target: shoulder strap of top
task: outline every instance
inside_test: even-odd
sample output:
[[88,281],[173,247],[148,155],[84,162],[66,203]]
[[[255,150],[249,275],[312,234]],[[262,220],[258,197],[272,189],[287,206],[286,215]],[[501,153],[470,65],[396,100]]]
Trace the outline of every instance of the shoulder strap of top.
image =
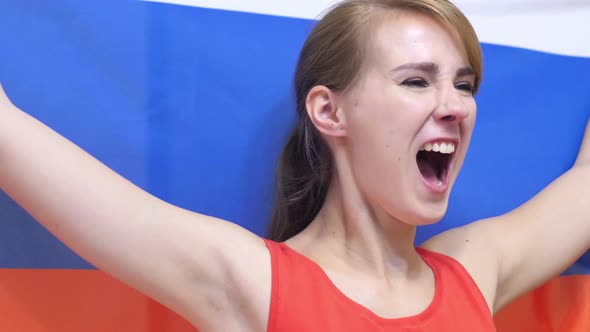
[[[482,310],[489,312],[489,308],[486,300],[478,285],[463,265],[453,257],[433,251],[428,250],[420,247],[416,247],[416,250],[427,263],[436,267],[440,272],[442,281],[450,293],[459,294],[472,294],[473,299]],[[468,292],[464,293],[466,289]]]
[[280,270],[279,265],[280,257],[281,251],[280,253],[279,243],[268,239],[264,239],[266,245],[269,251],[271,259],[271,294],[270,305],[269,318],[268,322],[267,331],[274,331],[276,324],[277,310],[279,299],[279,286]]

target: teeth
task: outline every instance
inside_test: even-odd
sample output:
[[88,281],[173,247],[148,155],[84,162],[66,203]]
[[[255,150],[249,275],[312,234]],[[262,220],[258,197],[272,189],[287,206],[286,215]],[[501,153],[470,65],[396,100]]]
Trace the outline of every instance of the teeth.
[[452,142],[438,142],[434,143],[426,143],[422,148],[421,146],[420,151],[430,151],[439,152],[445,154],[450,154],[455,152],[455,144]]

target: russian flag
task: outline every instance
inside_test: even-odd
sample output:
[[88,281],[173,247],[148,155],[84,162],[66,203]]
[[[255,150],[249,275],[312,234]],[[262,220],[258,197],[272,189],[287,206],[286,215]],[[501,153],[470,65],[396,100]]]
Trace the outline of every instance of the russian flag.
[[[153,2],[114,0],[7,0],[0,7],[0,81],[15,104],[61,133],[134,183],[170,203],[233,221],[259,234],[264,233],[272,202],[272,182],[277,160],[294,116],[291,82],[298,53],[315,20],[332,0],[172,0]],[[572,165],[590,112],[590,3],[586,0],[456,0],[472,22],[483,43],[485,74],[478,100],[479,112],[471,147],[451,199],[448,214],[441,223],[419,230],[418,242],[447,229],[508,211],[526,201]],[[37,331],[115,331],[138,332],[161,331],[195,331],[184,320],[146,297],[93,268],[50,235],[9,198],[0,191],[0,331]],[[510,305],[496,316],[498,331],[590,331],[590,254],[585,255],[563,274]]]

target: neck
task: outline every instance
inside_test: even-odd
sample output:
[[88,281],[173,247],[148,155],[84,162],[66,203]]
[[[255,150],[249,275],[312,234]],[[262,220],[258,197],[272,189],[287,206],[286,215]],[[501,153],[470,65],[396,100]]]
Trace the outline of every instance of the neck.
[[358,189],[353,178],[350,173],[337,170],[331,184],[325,201],[318,215],[308,228],[288,242],[294,246],[319,260],[324,260],[332,262],[336,260],[359,269],[367,270],[378,275],[407,275],[419,267],[421,261],[414,248],[414,243],[416,227],[400,221],[390,216],[378,207],[371,206],[366,198]]

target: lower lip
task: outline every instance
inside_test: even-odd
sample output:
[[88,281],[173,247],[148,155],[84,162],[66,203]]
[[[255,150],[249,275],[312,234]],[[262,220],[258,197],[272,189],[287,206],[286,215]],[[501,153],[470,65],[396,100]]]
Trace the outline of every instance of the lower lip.
[[420,175],[421,178],[426,187],[430,189],[430,191],[437,193],[442,193],[446,192],[449,186],[448,175],[447,176],[447,177],[440,185],[431,183],[425,179]]

